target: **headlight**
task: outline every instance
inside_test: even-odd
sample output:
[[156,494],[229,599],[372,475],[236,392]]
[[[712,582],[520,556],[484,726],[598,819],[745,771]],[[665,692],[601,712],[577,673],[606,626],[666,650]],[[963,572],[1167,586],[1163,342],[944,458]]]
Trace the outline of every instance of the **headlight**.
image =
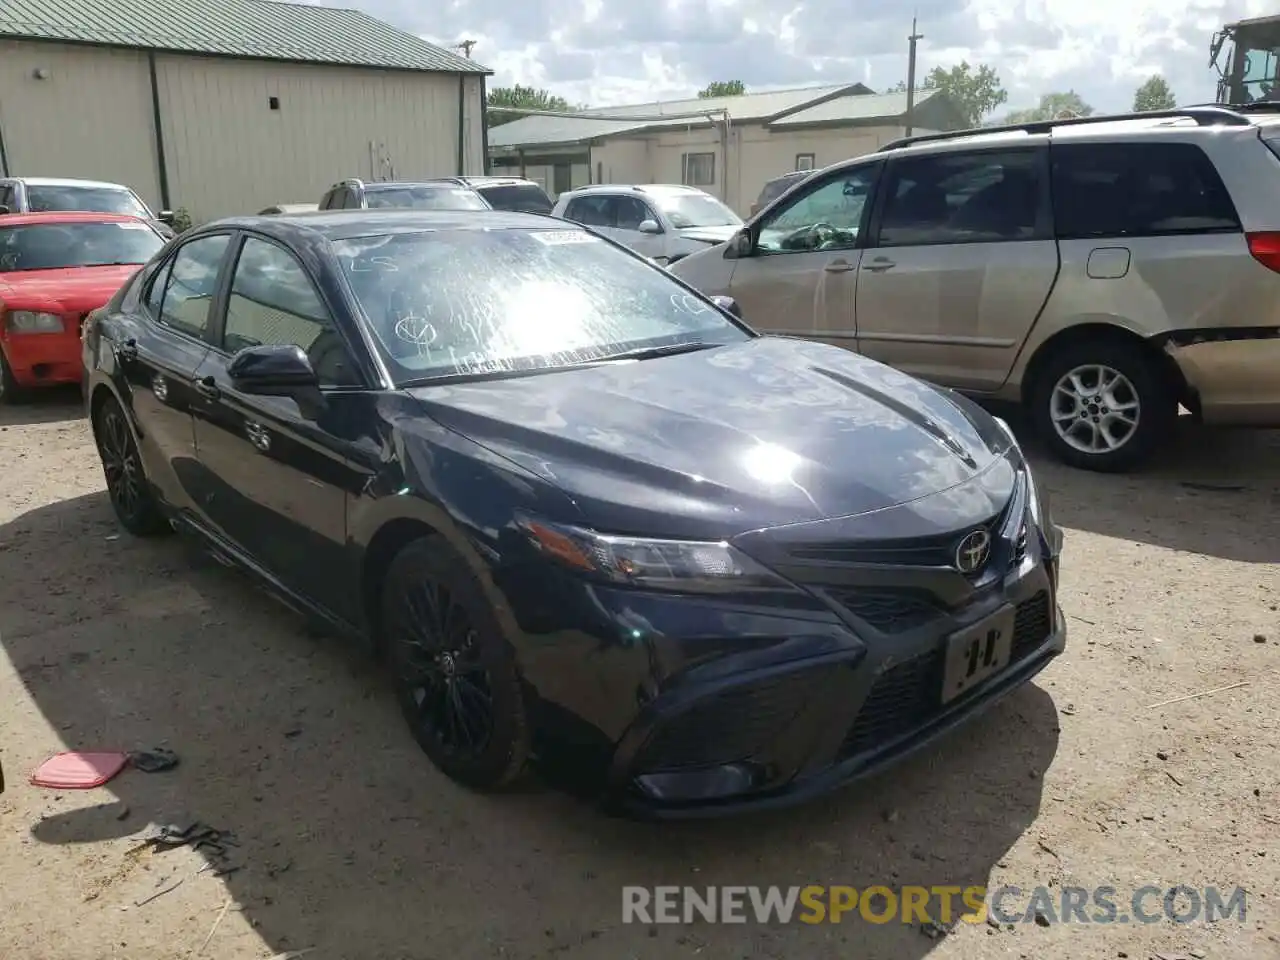
[[8,314],[8,328],[15,333],[61,333],[64,329],[63,319],[58,315],[49,313],[26,311],[14,311]]
[[1020,445],[1012,429],[1005,419],[993,415],[992,418],[1009,440],[1014,449],[1021,450]]
[[725,542],[679,541],[608,535],[580,528],[527,519],[518,523],[537,550],[547,557],[581,573],[617,584],[660,590],[713,593],[792,590],[789,583]]

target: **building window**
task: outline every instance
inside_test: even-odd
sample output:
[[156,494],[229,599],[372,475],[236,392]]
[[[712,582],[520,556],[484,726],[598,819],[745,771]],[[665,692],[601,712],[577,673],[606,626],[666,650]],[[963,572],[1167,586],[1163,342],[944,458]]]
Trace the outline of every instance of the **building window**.
[[815,169],[815,154],[811,153],[804,153],[802,154],[797,154],[795,160],[795,171],[810,171]]
[[709,186],[715,184],[715,153],[687,153],[682,156],[683,177],[682,182],[686,185],[698,187]]

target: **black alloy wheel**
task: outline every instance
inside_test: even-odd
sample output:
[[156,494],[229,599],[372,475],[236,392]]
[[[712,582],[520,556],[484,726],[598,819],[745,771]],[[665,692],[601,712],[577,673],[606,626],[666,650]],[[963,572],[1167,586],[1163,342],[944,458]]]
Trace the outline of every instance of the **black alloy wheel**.
[[123,410],[117,401],[113,398],[106,401],[98,411],[94,419],[94,433],[103,467],[109,497],[118,520],[127,531],[138,536],[151,536],[168,529],[148,483],[137,446]]
[[418,743],[435,765],[455,781],[475,789],[495,789],[514,781],[524,769],[531,749],[524,696],[514,657],[481,586],[462,557],[436,536],[413,541],[394,558],[383,586],[382,633],[400,707]]

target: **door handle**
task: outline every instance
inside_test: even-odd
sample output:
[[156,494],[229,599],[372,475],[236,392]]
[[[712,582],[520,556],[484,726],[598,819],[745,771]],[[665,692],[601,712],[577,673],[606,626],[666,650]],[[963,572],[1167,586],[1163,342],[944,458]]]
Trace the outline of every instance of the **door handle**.
[[830,273],[841,273],[850,271],[854,269],[854,265],[843,259],[839,259],[830,262],[824,266],[824,271]]
[[270,435],[262,424],[252,421],[245,421],[245,431],[246,435],[252,444],[260,451],[265,452],[269,450],[271,441]]
[[194,383],[195,389],[200,395],[208,399],[214,400],[220,398],[220,390],[212,376],[208,376],[198,379]]
[[879,257],[863,265],[863,269],[873,272],[884,272],[896,266],[896,263],[884,257]]

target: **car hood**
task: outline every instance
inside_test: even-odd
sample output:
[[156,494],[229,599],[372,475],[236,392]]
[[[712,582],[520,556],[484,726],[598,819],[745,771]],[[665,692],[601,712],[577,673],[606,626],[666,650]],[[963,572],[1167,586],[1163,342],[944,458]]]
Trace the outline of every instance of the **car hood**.
[[72,312],[87,312],[102,306],[142,265],[120,265],[11,272],[0,275],[0,298],[11,307],[52,310],[60,309]]
[[705,242],[709,244],[719,244],[727,241],[743,227],[740,223],[736,225],[700,227],[692,227],[678,230],[677,233],[680,238]]
[[472,383],[421,387],[410,390],[433,419],[567,492],[589,523],[607,517],[614,530],[722,536],[766,526],[861,514],[916,500],[965,484],[999,460],[1008,443],[993,419],[979,411],[970,413],[938,390],[890,368],[836,347],[800,340],[766,337],[682,355]]

